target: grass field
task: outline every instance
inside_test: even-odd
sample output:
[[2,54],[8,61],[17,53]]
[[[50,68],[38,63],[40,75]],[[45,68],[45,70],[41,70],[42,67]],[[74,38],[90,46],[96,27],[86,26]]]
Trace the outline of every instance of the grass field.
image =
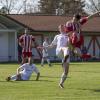
[[100,100],[100,63],[71,63],[68,77],[64,85],[66,87],[63,89],[59,88],[58,85],[59,80],[62,72],[62,68],[61,68],[59,63],[55,64],[54,63],[52,67],[48,67],[48,65],[45,65],[45,67],[40,67],[40,66],[38,63],[37,65],[41,73],[41,76],[39,81],[35,81],[35,74],[33,74],[30,80],[31,81],[24,81],[10,82],[6,82],[5,79],[8,75],[16,73],[16,69],[18,66],[18,64],[0,64],[0,100]]

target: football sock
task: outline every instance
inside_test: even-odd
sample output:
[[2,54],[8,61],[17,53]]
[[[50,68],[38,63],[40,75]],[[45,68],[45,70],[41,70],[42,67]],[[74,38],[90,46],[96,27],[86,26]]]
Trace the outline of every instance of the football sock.
[[41,65],[43,66],[44,63],[44,59],[42,57]]
[[63,73],[61,76],[60,83],[61,84],[63,84],[67,77],[68,76]]
[[16,75],[12,75],[14,76],[11,76],[11,80],[16,80],[17,79]]

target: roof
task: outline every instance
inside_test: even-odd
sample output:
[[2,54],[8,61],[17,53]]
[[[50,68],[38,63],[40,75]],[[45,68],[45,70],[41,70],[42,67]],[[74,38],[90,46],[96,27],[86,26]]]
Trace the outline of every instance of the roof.
[[[31,29],[35,31],[57,31],[58,27],[60,24],[64,24],[73,17],[67,16],[51,16],[43,15],[45,16],[41,15],[7,15],[8,18],[10,18],[15,21],[25,26],[27,26]],[[100,16],[97,16],[93,18],[88,21],[83,27],[83,31],[90,32],[100,32]]]

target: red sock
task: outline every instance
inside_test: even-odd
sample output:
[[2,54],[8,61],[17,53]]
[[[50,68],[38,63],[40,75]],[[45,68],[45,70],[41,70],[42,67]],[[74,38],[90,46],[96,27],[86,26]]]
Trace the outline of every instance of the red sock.
[[91,55],[89,54],[82,54],[81,58],[84,58],[82,59],[87,58],[91,58]]

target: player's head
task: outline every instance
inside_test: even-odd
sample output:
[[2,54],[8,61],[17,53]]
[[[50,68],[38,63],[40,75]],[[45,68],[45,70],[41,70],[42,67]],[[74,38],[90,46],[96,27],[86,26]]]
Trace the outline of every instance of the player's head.
[[49,41],[49,38],[47,37],[44,38],[45,41]]
[[60,33],[65,33],[65,25],[59,25],[58,28]]
[[79,14],[75,14],[73,17],[74,22],[75,21],[79,21],[81,19],[81,15]]
[[29,32],[28,28],[25,28],[25,34],[28,34]]

